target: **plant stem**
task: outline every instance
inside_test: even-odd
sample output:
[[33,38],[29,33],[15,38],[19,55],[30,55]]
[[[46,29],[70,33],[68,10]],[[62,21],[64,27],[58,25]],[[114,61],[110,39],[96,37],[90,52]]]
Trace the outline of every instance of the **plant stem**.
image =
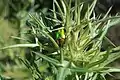
[[60,52],[61,64],[63,63],[64,59],[64,57],[62,56],[64,56],[62,51],[63,51],[60,47]]

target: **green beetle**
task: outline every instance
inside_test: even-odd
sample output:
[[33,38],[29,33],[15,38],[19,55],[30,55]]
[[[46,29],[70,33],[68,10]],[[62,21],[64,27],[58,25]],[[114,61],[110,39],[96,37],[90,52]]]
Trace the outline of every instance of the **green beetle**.
[[56,41],[59,46],[62,47],[65,41],[65,33],[64,29],[59,29],[56,33]]
[[64,27],[60,27],[63,25],[56,25],[54,28],[54,38],[55,40],[59,46],[60,47],[62,47],[65,41],[65,31]]

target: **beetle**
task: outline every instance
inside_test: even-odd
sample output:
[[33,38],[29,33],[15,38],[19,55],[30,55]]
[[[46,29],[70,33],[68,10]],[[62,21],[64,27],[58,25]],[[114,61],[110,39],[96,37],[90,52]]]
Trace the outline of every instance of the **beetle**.
[[55,39],[57,43],[60,47],[62,47],[65,41],[65,33],[64,29],[61,29],[57,31],[56,34],[56,39]]
[[54,36],[53,36],[56,42],[59,46],[60,47],[62,47],[65,42],[65,31],[64,27],[61,27],[61,25],[56,25],[53,30],[53,32]]

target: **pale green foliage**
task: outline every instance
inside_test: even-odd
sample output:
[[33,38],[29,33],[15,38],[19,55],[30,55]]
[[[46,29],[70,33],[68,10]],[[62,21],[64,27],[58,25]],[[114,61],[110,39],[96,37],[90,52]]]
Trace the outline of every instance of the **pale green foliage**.
[[[76,77],[76,80],[95,80],[99,77],[97,76],[101,76],[101,80],[105,79],[103,74],[102,73],[112,71],[110,68],[106,67],[105,66],[117,58],[112,59],[112,61],[109,60],[108,63],[105,63],[110,57],[111,56],[119,55],[120,53],[111,54],[112,52],[113,51],[109,50],[102,52],[101,51],[102,42],[109,28],[114,25],[118,23],[119,23],[119,17],[112,17],[108,16],[110,9],[102,19],[99,19],[95,14],[94,9],[97,0],[94,0],[92,4],[85,10],[83,10],[85,6],[84,7],[84,3],[80,3],[80,0],[75,0],[75,5],[73,8],[71,5],[71,0],[69,2],[69,3],[65,0],[60,0],[60,1],[62,5],[61,7],[58,2],[55,0],[54,0],[54,4],[53,6],[54,10],[53,11],[54,15],[54,19],[52,19],[62,23],[62,25],[66,31],[65,36],[66,34],[66,38],[64,46],[62,48],[58,48],[58,52],[59,50],[61,55],[61,60],[58,64],[56,61],[53,61],[46,57],[46,58],[41,55],[42,54],[35,53],[37,54],[44,59],[57,66],[59,66],[56,80],[64,80],[67,75],[73,75],[74,75],[74,80]],[[55,4],[60,13],[59,13],[62,20],[63,21],[61,21],[57,18],[56,9]],[[84,73],[81,75],[80,75],[79,74],[80,73]],[[75,72],[78,72],[78,75],[77,73]],[[76,74],[75,75],[73,74],[76,73]],[[67,64],[69,65],[64,65]],[[42,26],[41,24],[40,26]],[[101,73],[99,73],[100,71]],[[47,60],[48,59],[50,60]],[[61,66],[63,67],[60,67]],[[114,70],[113,71],[114,73]]]
[[[39,46],[39,52],[34,51],[31,53],[34,53],[44,60],[48,62],[50,64],[49,66],[52,71],[52,76],[47,77],[46,80],[95,80],[106,80],[105,78],[105,74],[111,72],[120,72],[120,69],[118,69],[107,67],[107,65],[120,57],[119,47],[111,49],[109,49],[105,51],[101,51],[101,48],[103,40],[109,28],[119,23],[120,21],[120,17],[118,16],[111,17],[108,14],[110,10],[108,11],[104,17],[96,16],[94,10],[97,0],[94,0],[91,5],[85,5],[85,3],[84,2],[80,2],[80,0],[75,0],[75,3],[73,7],[72,4],[72,0],[60,0],[60,4],[62,4],[62,6],[55,0],[54,0],[53,5],[53,11],[52,9],[53,14],[53,18],[46,18],[50,20],[57,24],[62,22],[62,28],[63,26],[66,31],[65,36],[66,36],[65,41],[65,45],[64,43],[63,47],[59,47],[53,37],[50,33],[52,33],[52,30],[45,25],[43,15],[34,14],[30,14],[30,18],[29,22],[31,26],[35,39],[35,44],[30,44],[26,46],[26,44],[18,45],[16,45],[16,47],[33,47]],[[44,45],[40,42],[39,41],[37,35],[47,37],[45,38],[51,41],[53,48],[49,46]],[[48,55],[42,53],[42,50],[49,50],[47,49],[54,50],[47,53],[55,57],[53,58]],[[28,62],[23,60],[23,62],[27,65]],[[39,67],[39,66],[36,62],[37,67]],[[33,73],[36,74],[38,77],[38,73]],[[58,54],[52,54],[56,52]],[[30,65],[26,66],[30,68]],[[59,16],[61,19],[57,18]],[[58,12],[55,11],[58,9]],[[34,79],[37,79],[34,77],[33,75]],[[55,78],[52,77],[55,76]],[[15,46],[11,46],[14,47],[15,47]]]

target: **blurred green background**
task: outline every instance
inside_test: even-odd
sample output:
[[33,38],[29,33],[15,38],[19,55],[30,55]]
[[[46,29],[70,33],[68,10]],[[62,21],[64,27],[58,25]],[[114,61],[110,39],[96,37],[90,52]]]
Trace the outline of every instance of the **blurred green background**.
[[[26,41],[19,40],[18,37],[25,38],[26,30],[28,27],[26,26],[26,22],[28,15],[28,13],[33,12],[39,12],[41,9],[45,14],[48,10],[48,8],[46,8],[51,6],[51,1],[49,0],[0,0],[0,48],[11,45],[16,44],[23,43]],[[25,58],[25,49],[19,48],[13,48],[15,49],[10,49],[0,50],[0,80],[9,80],[13,79],[18,80],[32,80],[30,72],[27,69],[22,63],[18,60],[17,55],[22,56],[20,57]]]

